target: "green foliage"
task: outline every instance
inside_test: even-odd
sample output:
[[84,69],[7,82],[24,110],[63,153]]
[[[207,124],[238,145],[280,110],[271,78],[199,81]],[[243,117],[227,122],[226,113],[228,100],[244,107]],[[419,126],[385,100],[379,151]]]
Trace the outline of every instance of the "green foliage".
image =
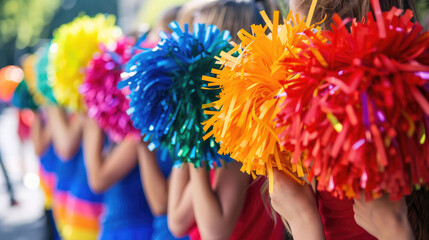
[[18,48],[22,48],[36,44],[45,25],[50,22],[55,12],[61,4],[61,0],[0,0],[0,44],[3,44],[16,38],[16,45]]

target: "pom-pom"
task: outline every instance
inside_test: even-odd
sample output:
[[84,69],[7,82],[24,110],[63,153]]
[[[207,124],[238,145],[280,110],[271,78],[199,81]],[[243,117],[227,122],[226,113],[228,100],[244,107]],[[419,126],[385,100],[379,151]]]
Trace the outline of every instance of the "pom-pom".
[[318,41],[311,32],[307,31],[306,35],[314,46],[301,53],[302,58],[310,58],[305,65],[297,65],[293,61],[285,64],[301,76],[290,81],[286,90],[287,97],[282,110],[279,114],[279,127],[291,125],[280,136],[284,144],[292,148],[296,159],[306,154],[305,165],[312,168],[310,174],[318,177],[318,189],[328,191],[339,197],[356,197],[363,190],[367,200],[387,192],[392,200],[411,193],[413,187],[418,188],[429,183],[429,142],[427,138],[429,127],[429,47],[429,36],[418,23],[411,23],[412,12],[408,11],[401,17],[402,11],[395,8],[383,14],[374,4],[377,22],[370,12],[364,22],[353,22],[350,33],[338,15],[334,16],[333,31],[324,33],[329,41],[325,43]]
[[[291,78],[292,74],[288,69],[283,67],[283,62],[290,58],[294,58],[302,50],[296,45],[307,38],[300,33],[306,29],[315,30],[320,38],[320,30],[308,25],[303,20],[293,18],[291,12],[284,23],[279,25],[279,12],[275,12],[272,23],[264,12],[260,12],[267,23],[265,27],[252,25],[253,35],[242,30],[238,33],[242,43],[228,53],[222,52],[220,62],[224,65],[221,70],[214,69],[215,77],[204,77],[211,89],[222,88],[218,99],[210,104],[204,106],[204,108],[213,108],[213,110],[206,110],[205,114],[212,115],[208,121],[204,122],[204,130],[208,132],[204,139],[213,136],[217,142],[221,142],[219,154],[230,154],[233,159],[243,163],[242,171],[268,176],[270,180],[270,190],[272,190],[272,169],[277,168],[301,182],[297,177],[303,177],[305,172],[300,162],[290,164],[291,153],[282,146],[277,135],[281,133],[285,127],[276,128],[275,119],[286,96],[284,92],[284,86],[286,79]],[[270,33],[265,35],[266,27],[270,29]],[[239,56],[234,55],[238,49]]]
[[33,96],[30,92],[28,87],[26,81],[21,81],[16,88],[13,94],[11,102],[14,107],[21,109],[25,109],[36,110],[38,107],[33,98]]
[[45,46],[41,48],[37,51],[37,56],[38,56],[35,64],[36,86],[38,92],[41,93],[44,98],[46,103],[55,104],[56,104],[56,100],[54,96],[51,84],[51,81],[48,80],[48,59],[49,49],[51,45],[50,43]]
[[29,55],[23,60],[22,65],[24,73],[24,82],[25,80],[29,91],[33,97],[34,102],[38,105],[43,105],[47,102],[46,101],[45,97],[38,91],[36,84],[37,84],[36,79],[35,67],[35,63],[37,60],[37,56],[35,55]]
[[24,79],[24,73],[22,69],[20,67],[12,65],[10,65],[0,69],[0,100],[4,101],[5,102],[10,102],[12,98],[14,92],[19,83]]
[[113,141],[120,141],[129,133],[134,132],[138,132],[133,126],[130,117],[126,112],[129,107],[129,99],[126,98],[125,93],[120,91],[116,86],[121,79],[121,74],[125,65],[131,57],[131,51],[135,41],[133,39],[123,37],[114,44],[100,46],[100,53],[95,54],[87,67],[84,81],[80,88],[80,92],[83,96],[88,112],[88,116],[95,119],[98,123],[105,131]]
[[72,22],[62,25],[55,31],[50,50],[49,61],[50,67],[49,71],[52,71],[52,78],[50,78],[55,98],[59,104],[71,110],[83,111],[85,108],[82,97],[78,90],[83,81],[86,67],[94,54],[99,51],[98,47],[101,42],[107,44],[113,42],[121,36],[121,30],[115,26],[115,16],[105,16],[100,14],[92,18],[88,16],[82,16],[75,18]]
[[160,42],[153,50],[142,52],[131,60],[126,75],[127,79],[120,83],[120,87],[128,85],[131,91],[130,98],[130,108],[129,112],[136,128],[145,136],[144,141],[150,141],[149,147],[153,149],[162,145],[167,146],[174,159],[183,162],[192,162],[196,167],[201,166],[202,161],[207,161],[211,167],[214,162],[220,167],[219,157],[217,153],[218,147],[214,140],[206,141],[201,140],[204,134],[200,123],[208,120],[201,109],[202,105],[212,102],[220,91],[216,90],[207,92],[202,90],[206,85],[201,76],[210,73],[210,68],[216,68],[214,57],[223,50],[229,50],[231,47],[227,40],[231,38],[229,32],[222,32],[214,25],[195,24],[193,34],[188,32],[188,24],[183,32],[175,21],[169,25],[173,31],[171,36],[163,34]]

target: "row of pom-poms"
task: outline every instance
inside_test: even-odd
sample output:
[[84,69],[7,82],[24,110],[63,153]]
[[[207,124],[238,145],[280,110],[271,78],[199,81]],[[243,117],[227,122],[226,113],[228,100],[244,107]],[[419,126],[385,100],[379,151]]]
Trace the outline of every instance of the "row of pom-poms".
[[[275,167],[299,181],[317,178],[319,190],[328,190],[335,195],[353,197],[362,189],[369,198],[387,191],[393,199],[411,193],[413,187],[427,186],[429,179],[429,146],[426,137],[429,125],[428,82],[429,62],[428,37],[419,24],[411,22],[412,12],[403,13],[397,9],[384,13],[374,4],[376,21],[370,13],[364,22],[353,22],[350,32],[339,16],[333,16],[335,25],[331,31],[321,31],[319,27],[289,14],[283,24],[279,24],[279,14],[275,12],[273,22],[262,12],[266,26],[252,26],[253,33],[238,32],[242,44],[233,47],[228,43],[229,33],[220,31],[214,26],[195,25],[193,34],[172,22],[173,35],[163,34],[155,49],[138,51],[130,40],[121,36],[110,17],[98,16],[94,18],[81,17],[57,30],[48,52],[45,67],[36,68],[36,76],[46,76],[36,80],[39,91],[50,101],[77,110],[87,110],[113,138],[119,140],[127,133],[137,128],[152,149],[165,145],[179,162],[191,162],[198,166],[207,161],[211,167],[220,165],[219,158],[242,162],[244,172],[268,176],[272,185],[271,173]],[[128,60],[123,81],[119,76]]]

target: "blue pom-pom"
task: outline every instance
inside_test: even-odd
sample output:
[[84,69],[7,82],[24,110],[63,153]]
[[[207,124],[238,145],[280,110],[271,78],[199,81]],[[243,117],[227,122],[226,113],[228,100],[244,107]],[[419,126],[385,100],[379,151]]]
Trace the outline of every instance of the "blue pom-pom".
[[[202,166],[202,161],[207,161],[209,167],[221,166],[218,153],[218,144],[213,140],[203,141],[204,132],[201,123],[209,118],[202,111],[202,105],[215,101],[220,90],[208,91],[203,91],[202,87],[207,87],[207,83],[201,80],[203,75],[210,75],[211,68],[221,68],[216,63],[215,57],[222,51],[228,51],[233,47],[227,42],[231,37],[228,31],[221,32],[215,25],[194,24],[194,33],[189,33],[187,24],[183,31],[176,22],[171,22],[170,27],[173,31],[172,35],[161,34],[161,39],[157,46],[151,50],[142,52],[134,57],[127,66],[123,81],[118,84],[119,89],[126,86],[130,87],[130,108],[128,112],[136,128],[140,130],[144,140],[149,142],[152,150],[162,145],[168,148],[176,163],[191,162],[197,167]],[[229,162],[230,157],[221,156]]]

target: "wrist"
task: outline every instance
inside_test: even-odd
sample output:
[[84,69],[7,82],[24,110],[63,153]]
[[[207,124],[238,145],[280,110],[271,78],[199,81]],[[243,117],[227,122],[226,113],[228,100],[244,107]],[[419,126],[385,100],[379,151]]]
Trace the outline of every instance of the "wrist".
[[410,240],[414,239],[412,230],[408,220],[408,216],[401,214],[403,215],[398,215],[385,220],[387,226],[388,227],[382,228],[388,230],[379,235],[379,237],[377,236],[380,240],[397,239],[406,240]]

